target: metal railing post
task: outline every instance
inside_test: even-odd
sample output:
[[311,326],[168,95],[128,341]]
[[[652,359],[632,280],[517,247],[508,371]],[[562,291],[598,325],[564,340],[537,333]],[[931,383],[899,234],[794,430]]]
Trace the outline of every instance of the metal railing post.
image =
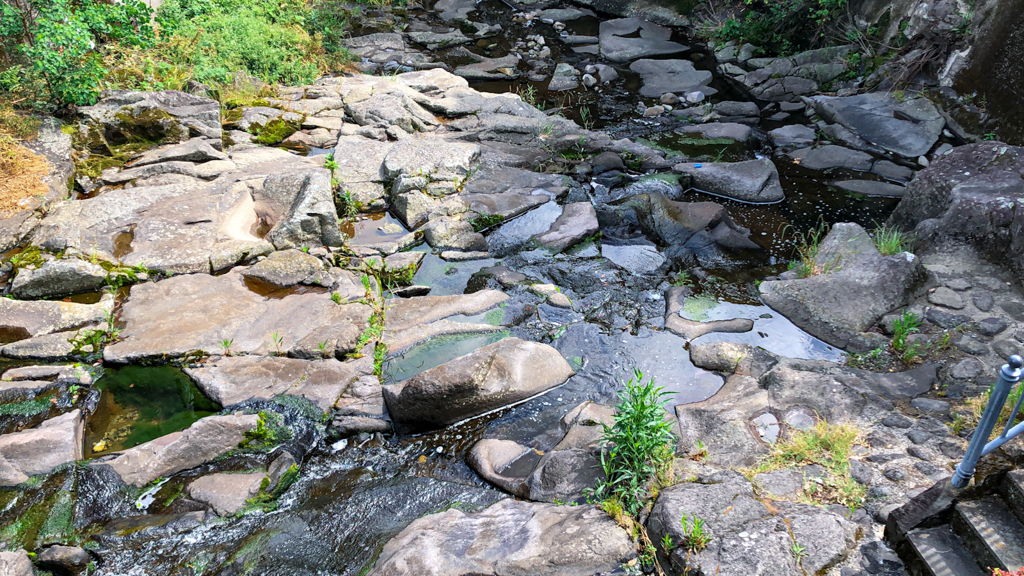
[[[989,438],[998,420],[1006,400],[1015,384],[1021,380],[1024,363],[1024,359],[1017,355],[1012,355],[1000,370],[998,383],[996,383],[981,419],[975,430],[962,462],[958,465],[950,483],[956,488],[963,488],[967,486],[975,471],[976,466],[981,457],[991,450],[986,450]],[[1014,420],[1015,414],[1010,416],[1010,424]],[[1008,438],[1001,438],[1000,446]],[[1004,429],[1003,436],[1008,432]]]

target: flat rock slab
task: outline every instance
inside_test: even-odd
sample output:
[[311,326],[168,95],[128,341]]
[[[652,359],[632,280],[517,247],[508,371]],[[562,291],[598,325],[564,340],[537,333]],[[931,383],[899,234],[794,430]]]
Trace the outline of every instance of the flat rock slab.
[[206,395],[223,406],[229,406],[252,399],[269,400],[281,394],[303,397],[325,412],[331,409],[342,395],[356,380],[370,372],[365,363],[341,362],[333,358],[315,361],[281,357],[247,356],[223,357],[204,364],[199,368],[187,368],[185,372]]
[[168,477],[178,472],[199,466],[238,447],[245,439],[245,433],[256,429],[259,419],[258,415],[236,415],[209,416],[196,421],[187,429],[164,436],[121,452],[109,459],[93,462],[97,464],[108,465],[128,484],[141,487],[160,477]]
[[647,97],[659,98],[666,93],[684,94],[698,90],[709,96],[718,92],[708,86],[713,76],[710,71],[696,69],[690,60],[657,60],[643,59],[633,62],[629,69],[641,76],[643,83],[640,94]]
[[36,269],[23,268],[19,270],[12,283],[11,293],[15,298],[28,299],[70,295],[99,290],[106,284],[107,273],[104,268],[96,264],[75,258],[48,260]]
[[60,416],[46,420],[38,427],[0,436],[0,485],[8,486],[26,481],[30,476],[47,473],[62,464],[83,459],[84,419],[81,411],[76,409]]
[[471,417],[524,400],[563,383],[575,373],[558,352],[549,346],[509,337],[421,373],[405,381],[384,387],[384,394],[392,418],[411,432],[441,428]]
[[319,259],[307,253],[295,249],[272,252],[267,258],[240,272],[245,277],[261,281],[279,287],[289,287],[301,284],[320,284],[326,281],[328,276],[323,264]]
[[146,152],[126,164],[127,167],[134,168],[162,162],[181,161],[200,163],[217,160],[229,160],[228,155],[213,148],[207,141],[197,138],[193,138],[182,143],[168,146],[162,146]]
[[370,307],[362,304],[334,304],[328,294],[293,294],[280,299],[268,299],[248,289],[241,274],[235,271],[222,276],[199,274],[173,277],[160,282],[134,285],[119,317],[126,324],[119,342],[105,348],[104,357],[108,362],[125,363],[154,359],[179,357],[197,351],[210,355],[223,353],[222,342],[230,340],[233,353],[272,355],[279,351],[273,340],[274,333],[281,338],[280,352],[288,355],[311,358],[323,356],[319,343],[327,342],[326,350],[334,355],[352,352],[370,314]]
[[377,563],[367,576],[467,576],[481,574],[508,576],[527,574],[538,576],[587,576],[614,571],[635,556],[635,549],[629,537],[607,514],[593,506],[560,506],[507,499],[478,512],[468,514],[455,508],[416,520],[385,546]]
[[870,196],[902,197],[907,188],[903,186],[886,182],[867,180],[845,180],[833,182],[833,185],[847,191]]
[[788,154],[790,158],[797,161],[801,166],[814,170],[823,170],[831,168],[843,168],[860,171],[867,171],[871,169],[874,161],[873,157],[867,153],[849,149],[841,146],[830,145],[813,148],[804,148],[796,150]]
[[601,244],[601,255],[623,269],[633,274],[647,274],[652,273],[659,269],[667,261],[654,245],[631,245],[615,246],[607,244]]
[[90,324],[96,324],[102,322],[113,308],[114,298],[106,294],[99,303],[90,305],[67,302],[47,301],[22,301],[5,298],[0,299],[0,332],[6,341],[15,341],[77,328]]
[[605,21],[600,24],[600,54],[609,60],[615,62],[625,62],[646,57],[677,54],[686,51],[689,47],[670,41],[672,30],[637,18],[625,18]]
[[712,194],[750,203],[772,203],[782,201],[785,197],[774,163],[767,159],[730,163],[680,163],[673,168],[677,171],[689,175],[694,188]]
[[263,479],[268,477],[264,471],[248,473],[219,473],[200,477],[189,484],[187,490],[189,496],[193,499],[210,505],[219,516],[227,516],[235,514],[245,506],[247,500],[256,496],[259,492]]
[[928,153],[937,141],[945,125],[945,121],[934,105],[927,98],[914,98],[901,102],[888,93],[878,92],[845,97],[816,96],[811,99],[816,111],[828,121],[841,124],[864,140],[903,157],[915,159]]

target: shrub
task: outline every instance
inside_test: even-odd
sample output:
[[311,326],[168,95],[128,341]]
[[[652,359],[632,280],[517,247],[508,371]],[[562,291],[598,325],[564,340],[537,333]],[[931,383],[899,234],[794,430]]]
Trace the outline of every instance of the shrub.
[[765,49],[770,53],[785,55],[825,45],[831,39],[830,34],[837,29],[845,14],[846,0],[745,0],[748,7],[741,19],[729,19],[722,23],[714,35],[723,40],[737,40],[754,44]]
[[634,516],[643,508],[648,482],[671,464],[675,439],[671,432],[671,425],[665,418],[666,396],[670,394],[654,384],[654,378],[644,382],[641,370],[634,370],[634,378],[625,383],[625,388],[620,394],[613,426],[604,425],[603,439],[607,445],[607,451],[602,454],[602,463],[606,478],[589,495],[599,500],[612,500],[627,513]]
[[104,3],[97,0],[14,0],[0,4],[0,45],[8,63],[0,77],[0,89],[23,94],[24,98],[57,106],[68,104],[85,105],[95,102],[101,80],[106,72],[97,48],[104,43],[115,43],[144,48],[152,44],[154,36],[150,22],[151,10],[139,0],[122,0],[116,3]]

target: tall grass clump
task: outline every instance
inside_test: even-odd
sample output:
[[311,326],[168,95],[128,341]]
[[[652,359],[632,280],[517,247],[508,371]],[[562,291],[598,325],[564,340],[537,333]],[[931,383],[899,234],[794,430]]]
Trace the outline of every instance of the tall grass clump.
[[881,225],[876,228],[873,235],[873,241],[882,256],[891,256],[905,251],[911,240],[911,237],[895,227],[889,227],[885,225]]

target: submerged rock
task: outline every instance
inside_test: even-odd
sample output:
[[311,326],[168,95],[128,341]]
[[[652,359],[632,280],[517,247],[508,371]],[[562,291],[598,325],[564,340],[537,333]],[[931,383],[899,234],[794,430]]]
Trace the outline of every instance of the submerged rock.
[[592,506],[561,506],[523,502],[507,499],[478,512],[468,513],[453,509],[416,520],[385,546],[378,561],[367,576],[469,576],[479,574],[510,576],[529,574],[537,576],[590,576],[615,570],[635,556],[635,549],[628,535],[604,511]]
[[[600,54],[612,62],[624,62],[646,57],[675,54],[687,51],[688,47],[671,41],[672,30],[636,17],[605,21],[600,24]],[[633,37],[637,32],[639,37]]]
[[629,68],[641,76],[644,83],[639,93],[643,96],[654,98],[661,98],[664,93],[687,93],[699,90],[707,96],[714,95],[718,91],[708,86],[713,76],[710,71],[702,70],[696,70],[692,62],[688,60],[650,60],[646,59],[634,61]]
[[510,337],[421,373],[405,381],[384,387],[384,394],[392,418],[410,432],[446,427],[464,419],[519,402],[565,382],[574,372],[558,352],[549,346]]
[[245,439],[245,433],[255,430],[260,419],[259,415],[236,415],[210,416],[200,419],[184,430],[170,434],[131,448],[112,456],[93,461],[93,465],[108,465],[128,484],[141,487],[158,478],[170,476],[178,472],[192,468],[214,459],[238,447]]

